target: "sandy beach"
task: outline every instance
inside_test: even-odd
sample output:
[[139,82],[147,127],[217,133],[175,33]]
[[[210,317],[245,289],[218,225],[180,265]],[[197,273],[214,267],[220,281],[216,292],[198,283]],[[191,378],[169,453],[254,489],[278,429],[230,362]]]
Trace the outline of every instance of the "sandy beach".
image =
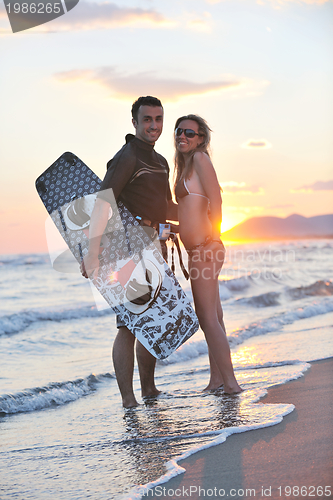
[[[124,412],[110,357],[110,350],[117,331],[113,314],[107,310],[97,311],[89,283],[79,275],[54,272],[47,255],[0,256],[1,277],[0,298],[0,358],[2,362],[0,404],[1,443],[0,458],[0,500],[24,499],[45,500],[112,500],[137,499],[146,491],[146,498],[304,498],[329,498],[330,475],[332,434],[333,287],[329,272],[333,265],[333,245],[331,240],[282,243],[241,248],[226,265],[226,270],[245,266],[255,251],[260,277],[253,274],[221,278],[219,286],[237,378],[244,389],[243,395],[228,397],[221,392],[202,393],[209,376],[206,340],[201,331],[156,367],[156,383],[163,394],[148,401],[140,399],[139,375],[136,367],[134,377],[136,395],[142,404],[133,411]],[[173,461],[182,455],[185,472],[176,476],[177,468]],[[179,274],[180,282],[191,298],[190,284]],[[291,263],[288,257],[291,253],[295,256]],[[303,360],[325,360],[312,363]]]
[[296,409],[286,416],[279,425],[232,435],[222,444],[197,453],[179,463],[186,472],[155,488],[155,492],[151,491],[143,498],[190,498],[194,499],[205,498],[263,498],[268,497],[273,499],[290,498],[333,498],[333,358],[311,362],[311,367],[301,378],[282,385],[272,387],[261,401],[264,404],[292,403]]

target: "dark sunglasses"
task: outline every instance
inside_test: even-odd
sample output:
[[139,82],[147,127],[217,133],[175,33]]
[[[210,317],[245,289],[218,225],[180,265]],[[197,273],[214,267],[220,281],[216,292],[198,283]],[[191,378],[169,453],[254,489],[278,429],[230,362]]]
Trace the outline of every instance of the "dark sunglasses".
[[188,129],[176,128],[175,132],[175,136],[178,137],[180,137],[183,132],[185,136],[185,137],[193,139],[196,135],[199,136],[201,135],[195,132],[195,131],[191,129]]

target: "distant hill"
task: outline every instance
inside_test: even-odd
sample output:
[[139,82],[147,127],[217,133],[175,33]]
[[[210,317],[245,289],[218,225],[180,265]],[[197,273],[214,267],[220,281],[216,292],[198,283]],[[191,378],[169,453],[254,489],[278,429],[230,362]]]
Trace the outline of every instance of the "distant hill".
[[333,214],[317,216],[308,218],[294,213],[286,218],[272,217],[253,217],[237,225],[231,229],[223,233],[222,238],[226,240],[258,240],[310,238],[333,238]]

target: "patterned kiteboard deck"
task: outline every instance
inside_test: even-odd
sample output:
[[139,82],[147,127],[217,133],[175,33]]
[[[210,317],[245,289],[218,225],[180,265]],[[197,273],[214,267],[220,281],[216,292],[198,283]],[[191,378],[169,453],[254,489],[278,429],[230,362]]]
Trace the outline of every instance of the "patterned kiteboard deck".
[[[99,257],[100,265],[98,277],[92,281],[106,301],[135,336],[156,358],[163,359],[167,357],[194,334],[199,329],[198,320],[188,299],[174,275],[164,260],[158,248],[158,240],[153,241],[123,204],[113,201],[107,226],[102,238],[101,249]],[[47,211],[78,263],[88,251],[89,237],[89,206],[91,212],[97,193],[100,189],[101,181],[76,155],[67,152],[60,156],[36,181],[36,189]]]

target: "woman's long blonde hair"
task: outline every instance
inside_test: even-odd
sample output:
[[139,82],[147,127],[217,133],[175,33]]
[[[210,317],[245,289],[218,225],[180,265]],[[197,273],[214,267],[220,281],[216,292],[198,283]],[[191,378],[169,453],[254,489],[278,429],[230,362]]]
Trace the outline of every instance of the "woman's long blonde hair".
[[184,178],[188,178],[192,170],[193,166],[193,157],[196,152],[204,152],[210,157],[209,149],[210,151],[211,130],[207,123],[204,119],[197,115],[189,114],[190,115],[183,116],[177,119],[175,126],[175,131],[181,122],[185,120],[190,120],[195,121],[198,125],[199,129],[198,130],[199,136],[203,138],[203,142],[196,148],[190,153],[190,158],[188,163],[185,167],[185,160],[183,155],[177,149],[175,140],[175,154],[174,161],[175,165],[174,184],[174,189],[179,181]]

